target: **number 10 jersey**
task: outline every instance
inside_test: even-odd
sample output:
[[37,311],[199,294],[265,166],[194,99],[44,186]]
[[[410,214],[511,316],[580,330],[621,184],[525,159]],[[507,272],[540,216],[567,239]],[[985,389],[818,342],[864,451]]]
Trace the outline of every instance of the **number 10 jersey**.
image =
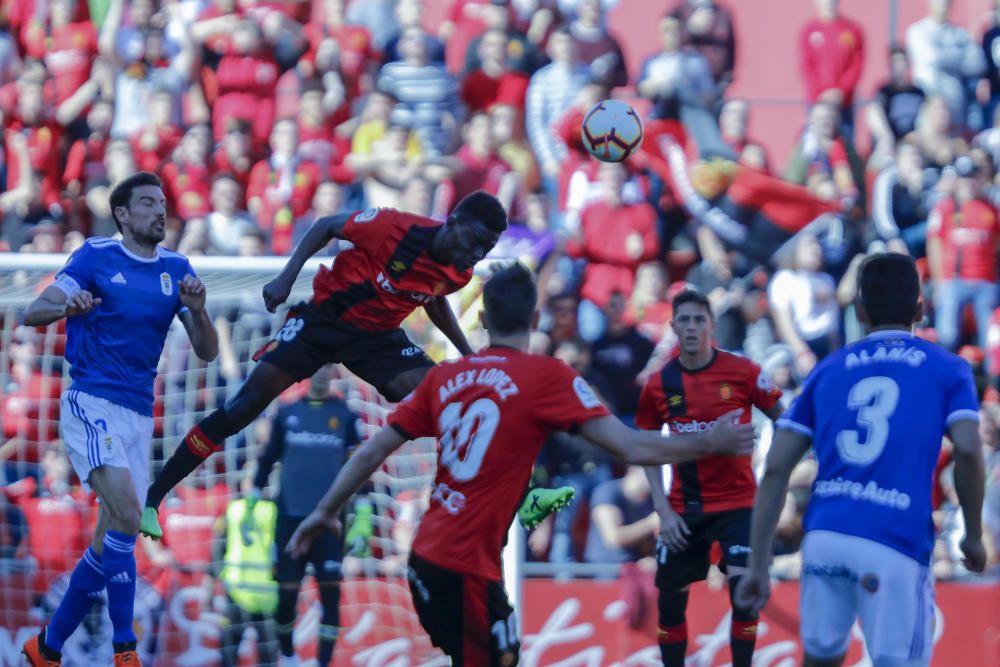
[[420,524],[413,546],[414,553],[431,563],[458,572],[501,580],[501,552],[506,533],[526,491],[534,462],[545,440],[554,431],[571,431],[584,422],[610,414],[583,379],[562,361],[505,347],[490,347],[476,354],[432,368],[416,390],[405,399],[387,422],[406,438],[431,437],[438,438],[438,465],[428,511]]
[[934,472],[943,437],[952,423],[963,419],[978,420],[977,392],[969,363],[938,346],[901,331],[879,331],[830,355],[814,369],[800,394],[776,425],[811,437],[818,461],[818,473],[804,523],[805,530],[827,530],[866,538],[888,546],[924,564],[929,564],[933,543],[931,492]]

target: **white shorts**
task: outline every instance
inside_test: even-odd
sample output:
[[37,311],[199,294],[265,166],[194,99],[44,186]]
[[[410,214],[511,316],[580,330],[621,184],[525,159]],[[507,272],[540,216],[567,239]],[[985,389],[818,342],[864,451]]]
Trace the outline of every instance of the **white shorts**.
[[876,666],[882,664],[924,666],[929,664],[932,651],[935,610],[933,584],[928,567],[885,545],[864,538],[828,531],[807,531],[803,544],[803,570],[800,585],[801,638],[805,651],[814,658],[827,659],[847,653],[855,620],[859,620],[868,652]]
[[86,489],[90,488],[88,482],[91,471],[104,465],[128,469],[140,504],[144,504],[149,481],[149,460],[153,429],[153,419],[103,399],[75,390],[68,390],[62,394],[60,420],[61,434],[74,468]]

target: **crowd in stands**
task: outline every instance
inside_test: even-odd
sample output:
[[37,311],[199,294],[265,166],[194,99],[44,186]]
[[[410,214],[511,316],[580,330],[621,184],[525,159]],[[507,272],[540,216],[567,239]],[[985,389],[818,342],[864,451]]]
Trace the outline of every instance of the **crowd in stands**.
[[[1000,324],[996,259],[1000,238],[1000,8],[982,31],[950,22],[948,0],[930,0],[927,16],[906,29],[906,40],[886,54],[888,78],[876,91],[859,90],[866,34],[859,20],[839,14],[837,0],[817,0],[815,17],[801,28],[802,125],[784,174],[773,173],[770,150],[747,133],[753,104],[726,95],[737,75],[735,3],[685,0],[646,25],[659,33],[660,49],[629,70],[619,40],[606,26],[603,0],[452,0],[447,20],[430,30],[422,21],[424,0],[249,1],[245,0],[0,0],[0,174],[1,248],[13,252],[72,252],[87,236],[115,234],[108,203],[109,187],[136,168],[161,173],[169,203],[168,246],[188,255],[244,256],[287,255],[315,217],[375,205],[441,217],[464,195],[481,187],[500,197],[513,223],[492,256],[525,258],[539,272],[542,326],[533,345],[578,369],[624,421],[633,418],[641,384],[673,350],[669,299],[687,284],[706,292],[714,308],[718,347],[746,355],[760,364],[789,400],[818,360],[862,334],[853,308],[855,271],[865,254],[885,250],[913,255],[924,275],[924,316],[915,331],[961,354],[974,367],[984,394],[982,432],[988,457],[987,536],[995,566],[1000,529]],[[834,222],[800,231],[762,259],[701,221],[675,183],[640,158],[621,165],[589,160],[578,135],[583,116],[593,103],[611,95],[633,103],[649,122],[673,122],[685,137],[691,183],[699,196],[734,217],[746,213],[732,184],[743,175],[767,177],[816,202]],[[578,501],[529,536],[530,558],[555,562],[634,562],[650,557],[658,526],[642,471],[626,470],[570,434],[548,442],[538,466],[538,483],[575,486]],[[15,466],[19,439],[56,443],[55,422],[60,368],[41,369],[41,338],[24,328],[14,330],[3,402],[5,481],[14,483],[30,466]],[[27,462],[39,464],[31,477],[0,492],[0,556],[28,549],[49,573],[69,568],[79,545],[54,546],[60,554],[35,550],[35,516],[80,504],[59,449],[45,446]],[[935,482],[939,540],[933,572],[942,578],[962,574],[957,541],[962,534],[946,442]],[[806,460],[795,473],[781,525],[782,572],[796,577],[795,557],[814,464]],[[206,491],[192,501],[217,517],[225,503]],[[863,123],[873,137],[871,151],[859,152],[854,136]],[[156,565],[209,555],[152,555]],[[758,414],[765,452],[771,425]],[[759,206],[748,213],[753,219],[775,217]],[[240,379],[233,359],[222,373]]]

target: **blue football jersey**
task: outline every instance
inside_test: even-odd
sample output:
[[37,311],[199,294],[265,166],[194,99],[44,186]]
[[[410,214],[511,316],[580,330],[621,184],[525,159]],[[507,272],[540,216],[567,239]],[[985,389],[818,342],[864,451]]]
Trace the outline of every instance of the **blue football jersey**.
[[175,315],[186,310],[181,304],[178,283],[188,274],[196,275],[186,257],[159,247],[154,258],[142,258],[130,252],[118,241],[106,238],[91,238],[73,254],[57,277],[56,284],[69,294],[76,288],[89,291],[103,301],[87,315],[67,317],[67,342],[65,356],[71,365],[72,388],[104,399],[144,415],[152,416],[156,370],[168,330]]
[[934,473],[942,439],[951,423],[963,419],[979,420],[977,392],[969,364],[938,346],[901,331],[879,331],[826,357],[814,370],[788,412],[778,421],[778,426],[810,436],[818,459],[818,474],[804,522],[806,530],[828,530],[866,538],[886,545],[924,564],[929,563],[933,544],[931,495]]

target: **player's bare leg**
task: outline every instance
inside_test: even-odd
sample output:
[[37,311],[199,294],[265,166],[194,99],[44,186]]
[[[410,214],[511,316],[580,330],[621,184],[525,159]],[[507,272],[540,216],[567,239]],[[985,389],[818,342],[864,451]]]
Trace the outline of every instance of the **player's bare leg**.
[[239,432],[262,413],[274,399],[295,382],[295,378],[276,366],[262,360],[253,369],[237,393],[222,407],[206,417],[190,430],[168,460],[148,491],[145,507],[142,512],[140,532],[154,539],[162,538],[162,530],[158,524],[157,508],[169,491],[213,453],[222,449],[225,439]]
[[380,391],[386,399],[394,403],[399,402],[415,389],[427,374],[431,367],[427,367],[413,368],[403,372],[396,376],[385,385]]

